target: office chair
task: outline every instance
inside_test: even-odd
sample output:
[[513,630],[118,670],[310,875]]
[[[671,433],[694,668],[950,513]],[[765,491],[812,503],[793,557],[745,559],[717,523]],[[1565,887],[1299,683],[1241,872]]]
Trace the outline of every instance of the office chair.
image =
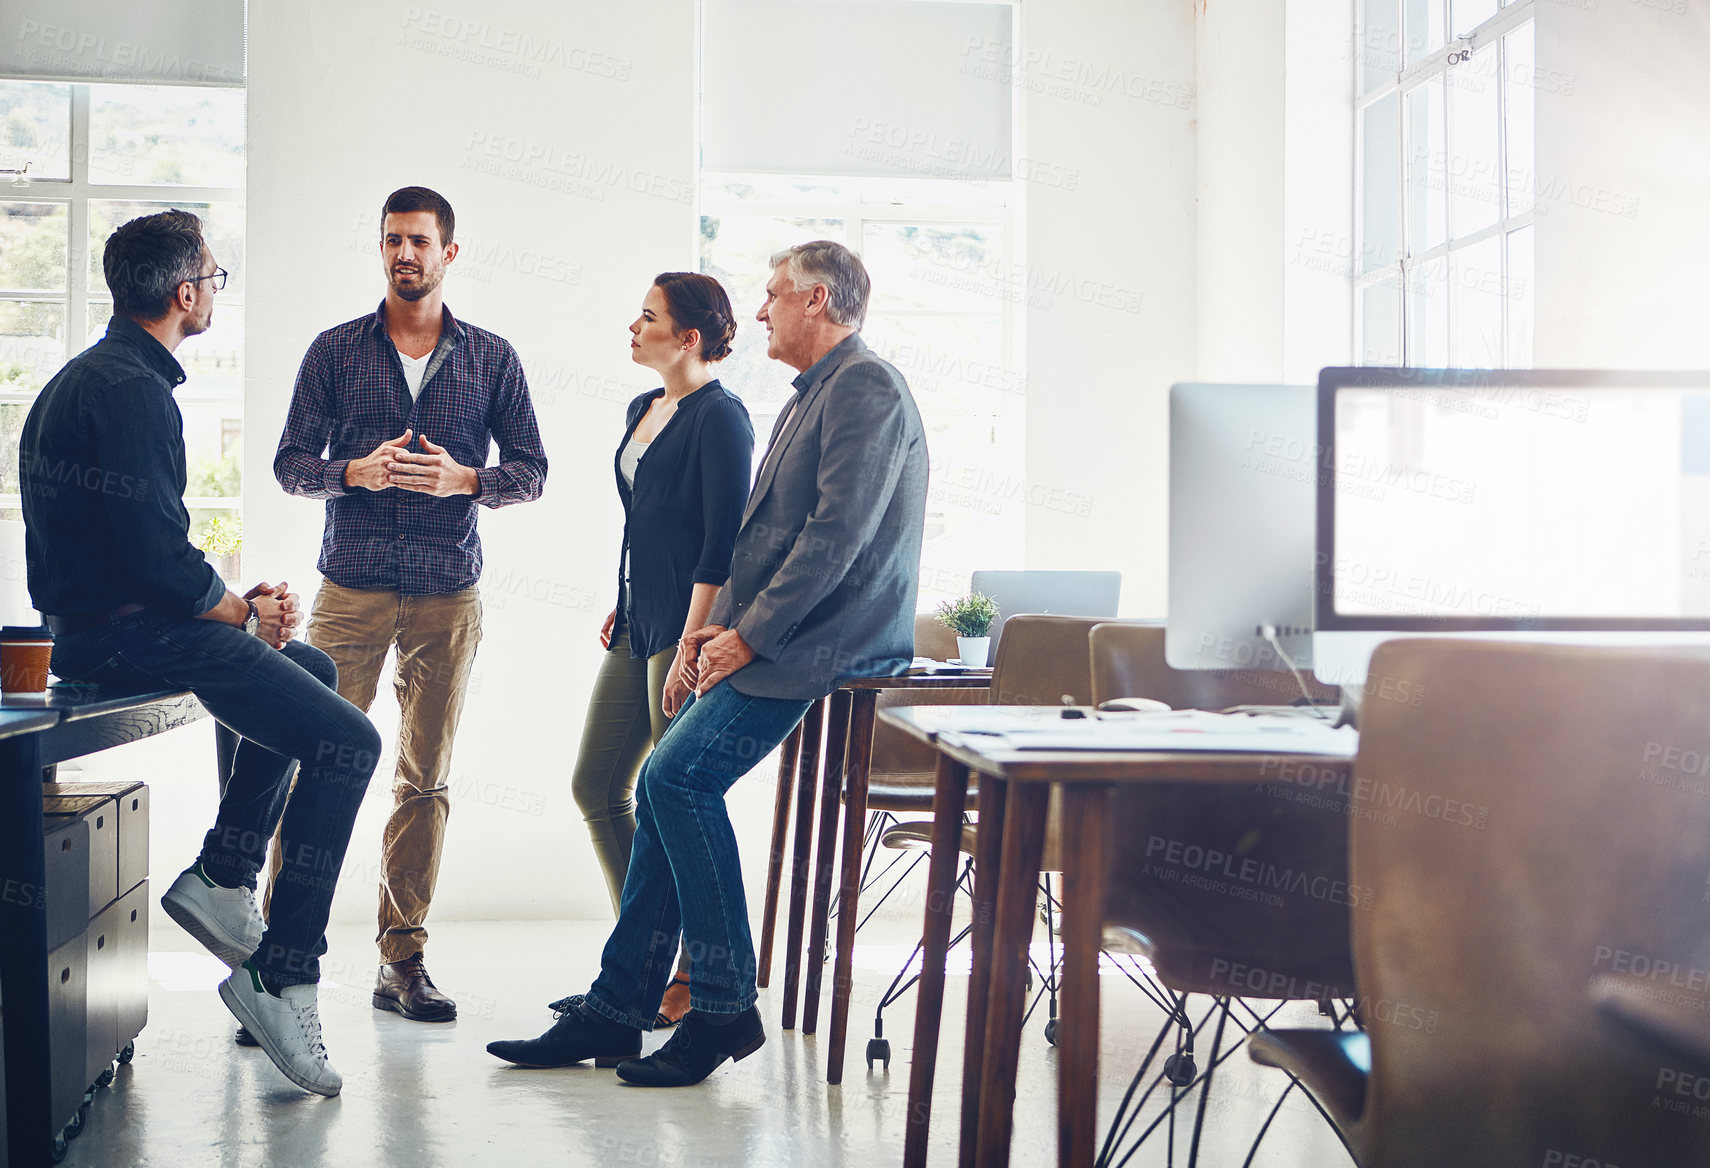
[[1689,970],[1710,929],[1705,893],[1710,856],[1710,797],[1694,768],[1710,757],[1710,654],[1702,650],[1598,647],[1447,640],[1398,640],[1379,646],[1369,669],[1418,701],[1366,701],[1355,768],[1350,880],[1373,896],[1350,915],[1362,1033],[1285,1029],[1253,1039],[1251,1058],[1294,1075],[1323,1104],[1363,1168],[1579,1163],[1681,1165],[1710,1163],[1710,1126],[1675,1089],[1689,1070],[1601,1016],[1587,983],[1612,974],[1635,974],[1648,991],[1702,1014],[1710,1005],[1704,977],[1657,978],[1655,970]]

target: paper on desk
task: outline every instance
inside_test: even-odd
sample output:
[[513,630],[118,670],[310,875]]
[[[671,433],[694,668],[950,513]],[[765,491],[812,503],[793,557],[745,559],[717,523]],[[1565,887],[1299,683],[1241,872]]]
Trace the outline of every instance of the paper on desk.
[[963,665],[958,661],[941,661],[927,657],[914,657],[910,668],[912,672],[953,674],[954,673],[985,672],[990,667],[975,667]]
[[[1009,749],[1075,751],[1158,751],[1296,753],[1352,757],[1357,750],[1358,734],[1352,727],[1333,728],[1330,721],[1290,716],[1226,714],[1203,711],[1169,711],[1153,713],[1134,713],[1077,720],[1038,718],[994,728],[990,740]],[[956,726],[957,732],[979,731],[963,724]]]

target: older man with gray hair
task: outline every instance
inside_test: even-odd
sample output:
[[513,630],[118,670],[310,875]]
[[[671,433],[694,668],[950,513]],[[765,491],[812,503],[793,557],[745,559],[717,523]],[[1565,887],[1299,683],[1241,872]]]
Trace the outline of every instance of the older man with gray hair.
[[[592,1059],[632,1084],[679,1087],[700,1082],[727,1058],[743,1059],[766,1041],[756,1007],[756,968],[735,837],[723,800],[728,789],[787,736],[811,704],[851,677],[899,675],[910,665],[929,463],[918,409],[900,372],[869,350],[859,335],[871,285],[860,258],[838,243],[817,240],[777,253],[758,319],[768,330],[768,355],[798,370],[794,395],[777,422],[736,539],[730,577],[715,600],[708,626],[683,638],[683,673],[695,691],[643,766],[637,785],[637,828],[619,916],[590,991],[554,1002],[556,1021],[540,1038],[489,1043],[489,1052],[521,1066],[556,1067]],[[679,932],[692,959],[691,1008],[668,1043],[645,1059],[639,1053],[676,963]]]

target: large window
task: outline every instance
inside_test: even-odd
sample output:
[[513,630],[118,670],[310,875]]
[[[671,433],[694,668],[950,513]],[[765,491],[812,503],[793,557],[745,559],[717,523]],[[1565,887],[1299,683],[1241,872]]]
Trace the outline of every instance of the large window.
[[874,284],[863,339],[904,374],[920,408],[930,449],[931,477],[919,602],[924,609],[966,589],[970,567],[1008,567],[1020,551],[1025,494],[1020,473],[1020,396],[1025,390],[1015,346],[1018,289],[1025,296],[1025,281],[1016,278],[1009,182],[705,173],[702,180],[701,269],[723,282],[738,312],[739,326],[732,354],[720,368],[721,381],[744,399],[755,421],[757,464],[781,408],[791,395],[792,370],[766,357],[765,329],[753,320],[770,273],[768,258],[783,247],[820,237],[838,240],[861,254]]
[[1355,60],[1357,185],[1354,258],[1356,351],[1362,363],[1470,367],[1529,366],[1532,362],[1534,210],[1540,184],[1534,170],[1533,95],[1541,82],[1535,64],[1531,0],[1360,0]]
[[242,90],[172,86],[90,85],[0,80],[0,173],[0,188],[0,450],[0,515],[19,518],[17,438],[34,396],[70,356],[101,337],[113,310],[101,266],[102,248],[115,227],[131,218],[169,208],[187,209],[203,217],[209,247],[231,277],[216,301],[213,326],[176,350],[189,381],[174,394],[184,414],[193,538],[206,546],[228,579],[239,575],[234,539],[240,514],[243,401],[245,104]]

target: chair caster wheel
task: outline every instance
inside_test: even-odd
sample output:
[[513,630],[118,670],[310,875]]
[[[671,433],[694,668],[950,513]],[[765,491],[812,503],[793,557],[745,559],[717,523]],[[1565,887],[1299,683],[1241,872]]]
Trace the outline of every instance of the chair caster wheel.
[[117,1061],[120,1065],[127,1065],[131,1063],[135,1053],[134,1040],[126,1044],[118,1054]]
[[54,1137],[51,1153],[52,1162],[56,1164],[62,1162],[68,1152],[68,1141],[62,1133]]
[[101,1073],[95,1081],[97,1087],[104,1088],[110,1086],[115,1076],[115,1069],[110,1063]]
[[87,1106],[80,1106],[78,1110],[63,1129],[63,1135],[67,1141],[77,1138],[85,1128]]
[[891,1051],[889,1041],[883,1038],[874,1038],[869,1041],[866,1050],[866,1059],[869,1072],[873,1069],[875,1061],[883,1061],[884,1069],[888,1072],[891,1059]]
[[1044,1035],[1047,1042],[1055,1046],[1058,1029],[1058,1019],[1052,1018],[1046,1022],[1044,1029]]
[[1164,1062],[1164,1076],[1173,1086],[1186,1087],[1193,1082],[1197,1073],[1195,1061],[1191,1054],[1171,1054]]

